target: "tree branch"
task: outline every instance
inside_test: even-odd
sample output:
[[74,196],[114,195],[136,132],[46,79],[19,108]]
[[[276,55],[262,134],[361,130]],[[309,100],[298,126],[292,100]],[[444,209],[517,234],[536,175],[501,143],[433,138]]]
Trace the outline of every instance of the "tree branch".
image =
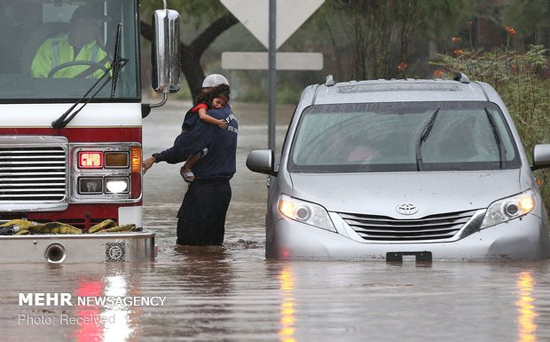
[[214,41],[217,38],[224,32],[239,22],[232,14],[228,13],[229,14],[224,15],[216,20],[207,28],[190,44],[190,48],[195,54],[201,55]]

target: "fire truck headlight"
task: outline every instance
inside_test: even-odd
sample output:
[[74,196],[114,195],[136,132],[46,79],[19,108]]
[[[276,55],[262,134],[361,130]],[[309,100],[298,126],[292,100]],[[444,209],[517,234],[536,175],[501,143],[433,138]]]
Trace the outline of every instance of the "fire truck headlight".
[[118,194],[125,193],[129,193],[130,189],[129,183],[129,179],[127,178],[106,178],[106,192],[109,193]]
[[80,194],[99,194],[103,193],[103,179],[99,177],[82,177],[84,178],[79,178],[79,185],[78,190]]

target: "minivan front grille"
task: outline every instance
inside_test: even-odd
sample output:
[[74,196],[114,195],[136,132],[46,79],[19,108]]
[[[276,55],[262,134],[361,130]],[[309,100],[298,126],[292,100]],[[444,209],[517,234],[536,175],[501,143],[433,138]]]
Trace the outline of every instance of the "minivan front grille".
[[63,201],[66,197],[66,152],[62,145],[58,144],[43,144],[39,146],[32,144],[25,146],[22,144],[13,145],[9,144],[0,144],[0,201],[15,203],[38,201]]
[[390,217],[347,213],[339,213],[343,220],[363,239],[368,241],[391,242],[401,242],[425,240],[428,241],[435,241],[453,238],[460,230],[471,218],[476,212],[476,210],[438,214],[416,219],[395,219]]

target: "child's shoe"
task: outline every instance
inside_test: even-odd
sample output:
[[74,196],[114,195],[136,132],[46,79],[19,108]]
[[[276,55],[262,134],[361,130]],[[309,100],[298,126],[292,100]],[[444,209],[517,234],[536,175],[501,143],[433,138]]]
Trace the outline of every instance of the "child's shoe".
[[191,169],[188,169],[184,167],[186,166],[182,166],[180,170],[180,173],[183,178],[185,182],[189,183],[193,182],[195,178],[194,174]]

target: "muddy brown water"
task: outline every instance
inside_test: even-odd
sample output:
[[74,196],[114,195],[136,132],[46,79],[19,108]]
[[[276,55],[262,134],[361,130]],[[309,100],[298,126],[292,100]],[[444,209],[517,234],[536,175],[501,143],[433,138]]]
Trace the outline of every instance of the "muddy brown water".
[[[145,175],[144,228],[155,231],[159,254],[154,262],[142,264],[64,264],[57,266],[42,264],[4,264],[1,269],[0,286],[0,341],[344,341],[522,341],[550,341],[550,261],[512,263],[450,262],[425,265],[407,262],[397,266],[380,262],[278,262],[264,259],[264,219],[267,177],[249,172],[244,165],[247,153],[254,148],[264,148],[267,144],[267,110],[265,106],[233,105],[240,122],[237,173],[232,181],[233,198],[228,215],[225,242],[223,247],[175,248],[175,216],[186,188],[178,173],[179,166],[158,163]],[[144,120],[144,156],[170,145],[180,129],[181,117],[190,103],[173,101]],[[43,303],[48,296],[70,295],[73,306],[56,304],[50,297],[50,305],[29,305],[20,302],[20,294],[30,294]],[[277,143],[281,144],[292,108],[282,106],[278,111]],[[92,301],[78,304],[77,298]]]

